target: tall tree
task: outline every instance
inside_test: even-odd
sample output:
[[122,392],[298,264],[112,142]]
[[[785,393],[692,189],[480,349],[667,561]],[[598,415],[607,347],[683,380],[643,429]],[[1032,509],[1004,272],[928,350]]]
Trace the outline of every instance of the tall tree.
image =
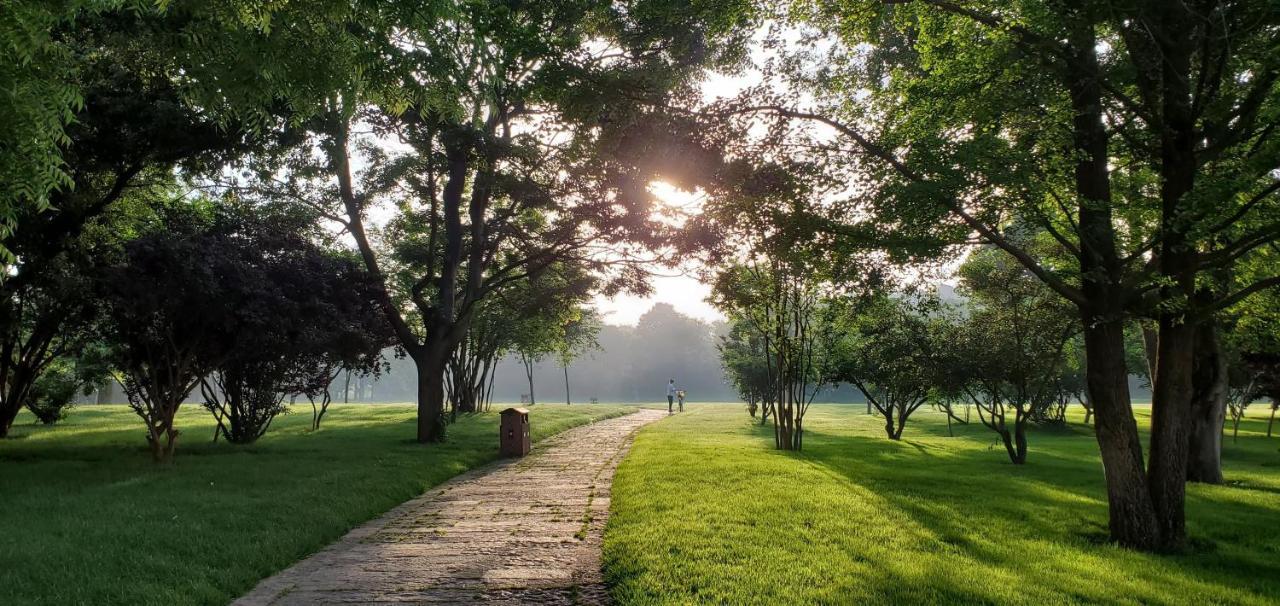
[[[727,64],[741,59],[740,29],[751,19],[745,3],[694,5],[658,0],[638,0],[619,12],[611,2],[540,2],[515,5],[439,4],[385,8],[378,26],[357,31],[369,56],[391,58],[334,97],[328,117],[313,127],[326,162],[319,172],[304,170],[312,158],[295,163],[295,176],[332,177],[312,180],[322,191],[303,195],[347,227],[368,269],[386,285],[381,302],[404,350],[418,367],[418,441],[436,441],[444,438],[444,373],[453,350],[464,340],[480,302],[507,283],[532,275],[557,262],[574,261],[602,271],[610,262],[596,246],[650,238],[653,231],[643,188],[660,166],[626,164],[618,146],[650,125],[640,116],[664,105],[672,95],[687,95],[703,64]],[[419,249],[410,263],[389,261],[366,223],[371,208],[386,201],[410,222]],[[364,123],[407,144],[403,153],[376,149],[357,130]],[[353,172],[353,146],[366,156],[368,170]],[[657,151],[638,148],[627,151],[649,159]],[[622,280],[635,282],[640,276],[629,268]],[[295,181],[286,191],[306,189]]]

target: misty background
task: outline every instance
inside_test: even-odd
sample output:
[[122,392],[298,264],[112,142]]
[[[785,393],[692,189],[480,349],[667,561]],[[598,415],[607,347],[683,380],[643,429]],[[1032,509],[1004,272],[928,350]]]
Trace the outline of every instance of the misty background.
[[[604,324],[598,336],[599,347],[582,355],[568,367],[572,402],[588,404],[593,397],[603,403],[665,403],[667,380],[675,379],[677,388],[686,390],[688,403],[739,401],[737,393],[726,383],[716,347],[720,335],[727,331],[727,324],[719,320],[701,320],[682,313],[669,303],[657,302],[639,316],[635,326]],[[331,387],[333,402],[416,402],[416,371],[410,359],[396,357],[392,349],[384,353],[390,369],[377,378],[340,375]],[[524,367],[516,355],[503,358],[495,374],[494,403],[518,403],[530,391]],[[535,364],[533,392],[538,403],[565,403],[566,397],[564,370],[552,356]],[[856,388],[842,386],[824,388],[815,399],[820,402],[861,403],[866,400]],[[128,402],[118,384],[79,398],[79,403],[123,403]],[[1149,399],[1149,390],[1134,376],[1129,383],[1135,400]],[[946,300],[960,300],[949,285],[938,284],[938,294]],[[191,402],[199,397],[198,391],[190,396]]]
[[[640,316],[635,326],[604,324],[598,336],[599,348],[585,353],[568,367],[572,402],[588,404],[593,397],[601,402],[665,402],[667,381],[674,378],[678,388],[686,390],[688,402],[738,401],[738,395],[725,381],[716,346],[719,336],[728,329],[724,322],[699,320],[681,313],[671,304],[658,302]],[[392,371],[375,380],[360,382],[349,392],[353,401],[413,401],[415,397],[415,371],[409,359],[389,359]],[[518,357],[506,356],[495,373],[494,402],[519,402],[530,390],[524,368]],[[539,403],[565,403],[565,371],[553,357],[536,363],[534,373],[534,396]],[[837,389],[822,394],[825,401],[863,401],[855,390]],[[345,385],[341,377],[333,390],[338,402]]]

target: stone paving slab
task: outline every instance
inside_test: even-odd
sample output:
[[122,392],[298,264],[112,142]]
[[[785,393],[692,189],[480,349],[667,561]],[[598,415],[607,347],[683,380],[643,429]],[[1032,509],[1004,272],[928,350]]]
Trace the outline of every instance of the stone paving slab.
[[614,471],[630,446],[634,434],[641,426],[668,415],[663,411],[643,410],[569,430],[537,444],[527,458],[501,461],[463,474],[355,529],[330,546],[262,582],[233,605],[248,606],[319,604],[608,604],[608,594],[601,575],[601,543]]

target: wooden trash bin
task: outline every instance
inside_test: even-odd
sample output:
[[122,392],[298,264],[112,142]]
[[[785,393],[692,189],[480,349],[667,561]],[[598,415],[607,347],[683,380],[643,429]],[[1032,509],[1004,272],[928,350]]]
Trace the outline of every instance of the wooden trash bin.
[[512,407],[500,412],[500,455],[506,457],[522,457],[528,454],[531,448],[530,429],[527,409]]

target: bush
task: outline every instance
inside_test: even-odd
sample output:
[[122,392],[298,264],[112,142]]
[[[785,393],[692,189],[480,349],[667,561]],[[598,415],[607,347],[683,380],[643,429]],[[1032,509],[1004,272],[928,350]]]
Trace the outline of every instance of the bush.
[[80,385],[74,369],[68,365],[56,365],[43,374],[33,385],[31,395],[28,401],[28,407],[43,424],[52,425],[66,417]]

